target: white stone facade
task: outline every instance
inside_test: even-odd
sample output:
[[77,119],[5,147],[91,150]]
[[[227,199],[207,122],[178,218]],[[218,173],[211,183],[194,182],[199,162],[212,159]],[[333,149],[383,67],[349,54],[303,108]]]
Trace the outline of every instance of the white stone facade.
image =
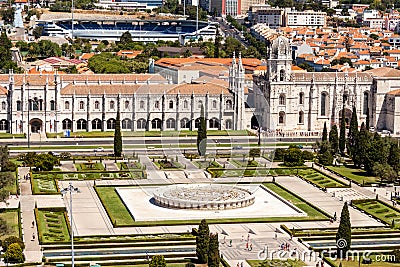
[[43,75],[18,74],[0,75],[0,131],[14,133],[44,132],[59,133],[69,129],[73,132],[86,131],[112,131],[115,127],[115,120],[118,109],[120,113],[122,130],[129,131],[162,130],[193,130],[197,128],[203,105],[208,129],[222,129],[241,130],[245,128],[244,117],[244,71],[239,59],[238,64],[234,64],[230,73],[234,76],[230,78],[232,87],[212,83],[196,84],[171,84],[164,78],[158,74],[119,74],[71,75],[67,74]]
[[255,91],[262,92],[267,100],[267,104],[255,103],[256,109],[255,113],[264,128],[286,131],[322,131],[325,121],[328,126],[335,124],[339,125],[343,107],[345,111],[346,124],[350,122],[353,106],[356,108],[359,124],[366,121],[368,111],[370,118],[370,126],[374,126],[378,130],[389,130],[395,134],[400,134],[400,110],[396,110],[396,103],[400,103],[400,70],[388,68],[380,68],[361,73],[325,72],[291,73],[291,53],[290,46],[286,38],[279,37],[273,41],[269,51],[269,56],[267,61],[268,69],[266,75],[254,76]]

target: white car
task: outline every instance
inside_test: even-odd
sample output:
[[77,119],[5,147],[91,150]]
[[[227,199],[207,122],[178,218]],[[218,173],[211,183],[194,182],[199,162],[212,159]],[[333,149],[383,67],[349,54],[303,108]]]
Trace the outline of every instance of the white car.
[[97,147],[99,148],[95,148],[94,151],[95,152],[104,152],[104,148],[102,147]]

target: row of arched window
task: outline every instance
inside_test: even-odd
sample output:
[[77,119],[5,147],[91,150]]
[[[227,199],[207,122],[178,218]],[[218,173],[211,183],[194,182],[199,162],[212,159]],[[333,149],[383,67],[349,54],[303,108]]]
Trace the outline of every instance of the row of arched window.
[[[42,111],[44,107],[44,103],[43,99],[39,99],[35,98],[33,99],[29,99],[28,102],[28,107],[30,111]],[[16,110],[18,111],[22,111],[22,101],[18,100],[17,102],[16,100]],[[56,105],[54,100],[51,100],[50,103],[50,109],[51,111],[55,111],[56,109]],[[6,108],[6,103],[4,100],[1,105],[3,110],[7,109]]]
[[[232,100],[227,100],[225,103],[225,109],[230,111],[233,107]],[[211,104],[211,108],[213,109],[217,109],[218,107],[218,102],[214,99]],[[124,103],[124,109],[129,111],[130,107],[130,101],[126,100]],[[85,108],[85,102],[83,101],[79,101],[79,110],[84,110]],[[64,105],[64,109],[69,111],[70,107],[70,102],[65,100]],[[94,105],[94,109],[96,110],[100,110],[100,102],[95,100]],[[109,104],[109,109],[114,111],[115,107],[115,101],[110,101]],[[154,108],[159,110],[161,106],[160,101],[155,101],[154,104]],[[145,109],[145,101],[141,100],[139,103],[139,109]],[[174,106],[174,102],[175,101],[171,100],[168,103],[168,108],[173,110]],[[189,103],[187,100],[183,100],[183,108],[186,109],[189,107]],[[202,101],[198,101],[197,105],[199,109],[203,105]],[[54,108],[55,107],[54,103],[50,105]],[[21,101],[17,101],[17,106],[18,104]],[[53,110],[55,109],[50,109]]]
[[[87,130],[87,121],[84,119],[80,119],[76,121],[76,130]],[[97,118],[91,121],[92,130],[102,130],[102,121]],[[121,122],[121,129],[132,129],[133,121],[130,119],[123,119]],[[161,119],[156,118],[150,121],[151,129],[161,129]],[[180,129],[190,129],[190,121],[187,117],[180,120]],[[176,120],[172,118],[166,119],[166,129],[176,129]],[[213,118],[209,120],[208,127],[211,128],[220,128],[220,122],[217,118]],[[137,129],[145,130],[147,125],[147,120],[143,119],[137,120],[136,125]],[[69,119],[64,119],[62,122],[62,126],[63,130],[72,129],[72,121]],[[116,123],[115,119],[111,118],[106,121],[106,129],[109,130],[115,129],[115,125]],[[232,129],[232,121],[228,118],[225,122],[225,129]],[[195,128],[200,128],[200,118],[195,119]],[[1,131],[1,124],[0,129]]]
[[[327,92],[323,92],[321,93],[320,106],[320,115],[323,116],[329,116],[327,115],[329,108],[329,97]],[[364,92],[363,97],[363,113],[365,116],[368,112],[369,98],[369,94],[368,92]],[[282,93],[282,94],[279,95],[279,105],[282,106],[286,105],[286,95]],[[304,93],[300,91],[299,96],[299,103],[300,105],[304,104]],[[344,96],[344,99],[347,99],[347,96]]]
[[[278,122],[280,125],[284,125],[286,122],[286,115],[284,111],[280,111],[282,112],[279,112]],[[302,111],[301,110],[298,114],[298,124],[304,124],[304,112]]]

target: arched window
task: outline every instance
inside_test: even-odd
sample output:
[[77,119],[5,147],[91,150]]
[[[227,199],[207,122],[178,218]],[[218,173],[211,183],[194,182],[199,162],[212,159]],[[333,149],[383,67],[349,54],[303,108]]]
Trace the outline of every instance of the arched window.
[[188,118],[184,118],[182,119],[181,119],[180,123],[180,127],[183,129],[189,129],[190,127],[190,122]]
[[166,124],[166,128],[169,129],[175,129],[175,120],[173,118],[169,118],[168,120],[167,118]]
[[286,99],[285,94],[280,94],[279,97],[279,105],[285,105],[286,103]]
[[80,110],[84,110],[84,101],[80,101],[79,104],[79,108]]
[[279,111],[279,116],[278,123],[281,124],[285,124],[285,112],[281,111],[280,113]]
[[321,116],[326,116],[327,114],[327,93],[325,92],[324,91],[321,95]]
[[232,128],[232,121],[229,119],[228,118],[225,122],[225,127],[227,130],[231,130]]
[[183,104],[183,108],[186,109],[188,108],[188,101],[186,100],[184,100]]
[[30,99],[29,102],[29,110],[35,111],[42,110],[43,99],[42,101],[42,99],[38,99],[36,96],[34,99]]
[[226,103],[226,110],[231,110],[232,108],[232,100],[227,100]]
[[2,110],[6,110],[6,102],[4,101],[3,100],[1,106]]
[[299,118],[298,123],[300,124],[304,124],[304,113],[305,112],[301,111],[299,113]]
[[109,104],[110,110],[116,109],[115,108],[115,102],[114,101],[110,101]]
[[155,101],[155,106],[154,104],[155,109],[159,109],[160,107],[160,102],[159,101]]
[[17,111],[21,111],[22,109],[21,101],[18,100],[16,103],[17,107]]
[[219,120],[215,118],[213,118],[209,120],[209,128],[219,128]]
[[129,102],[127,99],[124,104],[125,111],[126,110],[130,109],[129,108]]
[[363,103],[363,114],[366,115],[368,114],[369,97],[369,96],[368,92],[364,92]]
[[284,81],[285,79],[285,70],[281,69],[280,72],[280,81]]
[[115,129],[115,119],[111,118],[112,119],[107,120],[107,129]]
[[86,126],[87,126],[86,120],[82,119],[79,119],[77,122],[77,130],[86,130]]
[[92,120],[92,130],[101,130],[102,128],[102,123],[100,119],[96,118],[97,119]]
[[152,129],[161,129],[161,120],[157,118],[155,119],[153,119],[152,122]]
[[129,119],[125,119],[123,120],[122,121],[122,129],[131,129],[132,127],[132,121]]
[[0,130],[3,131],[7,131],[9,127],[8,127],[9,125],[7,120],[4,119],[0,121]]
[[99,101],[95,101],[94,107],[96,110],[100,109],[100,102]]
[[301,92],[299,94],[299,103],[300,105],[304,104],[304,94],[305,93]]
[[64,106],[65,109],[68,110],[70,109],[70,105],[69,101],[65,101]]
[[169,102],[169,109],[173,109],[174,105],[173,101],[171,99]]
[[212,107],[213,109],[217,109],[217,102],[218,101],[214,100],[212,102]]
[[56,101],[52,100],[50,102],[50,110],[53,111],[55,110],[55,102]]
[[72,121],[69,119],[64,119],[62,122],[62,128],[63,130],[72,129]]
[[200,101],[202,100],[198,101],[198,108],[201,109],[203,105],[202,101]]
[[144,119],[139,119],[137,122],[137,129],[146,129],[146,120]]
[[195,121],[195,128],[199,128],[200,126],[200,118],[197,118]]
[[139,105],[140,109],[144,109],[145,105],[145,103],[142,99],[142,101],[140,101]]

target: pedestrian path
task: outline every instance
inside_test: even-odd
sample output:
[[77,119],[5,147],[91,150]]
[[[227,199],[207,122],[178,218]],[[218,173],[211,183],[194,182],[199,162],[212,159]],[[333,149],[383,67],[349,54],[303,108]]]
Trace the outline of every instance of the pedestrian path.
[[[21,195],[20,199],[21,217],[23,238],[25,245],[24,255],[27,263],[41,262],[41,248],[38,241],[37,224],[35,220],[34,212],[35,206],[35,199],[31,191],[31,184],[29,178],[28,180],[22,179],[21,182]],[[20,177],[24,177],[29,171],[29,167],[19,167],[19,173]]]

